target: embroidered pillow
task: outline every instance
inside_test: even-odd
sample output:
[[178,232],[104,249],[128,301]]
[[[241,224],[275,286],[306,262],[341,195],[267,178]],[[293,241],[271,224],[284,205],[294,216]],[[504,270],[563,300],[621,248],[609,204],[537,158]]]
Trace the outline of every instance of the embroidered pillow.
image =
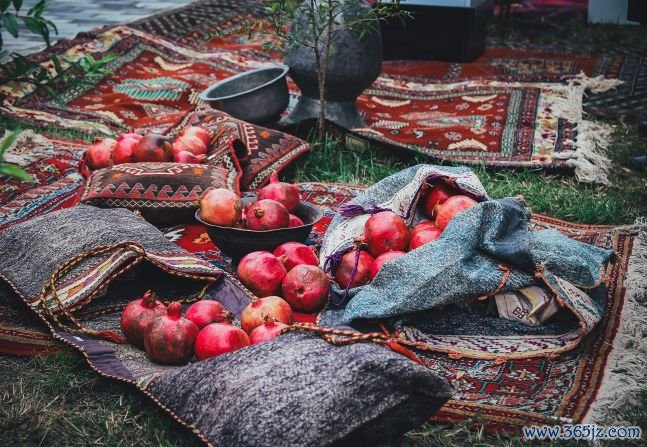
[[81,202],[103,208],[126,208],[139,211],[145,219],[152,223],[163,225],[189,222],[193,221],[198,199],[211,190],[217,188],[227,188],[239,193],[238,185],[240,174],[235,167],[229,168],[224,164],[212,165],[173,163],[125,163],[92,172],[81,198]]
[[209,163],[218,162],[223,153],[235,152],[242,169],[241,190],[246,191],[252,191],[261,187],[269,181],[269,177],[272,172],[281,170],[297,157],[311,149],[309,143],[295,136],[279,131],[252,124],[236,119],[225,113],[220,111],[210,109],[208,110],[199,110],[189,115],[167,134],[175,138],[186,126],[199,126],[209,130],[212,135],[217,135],[213,142],[209,152],[210,159]]

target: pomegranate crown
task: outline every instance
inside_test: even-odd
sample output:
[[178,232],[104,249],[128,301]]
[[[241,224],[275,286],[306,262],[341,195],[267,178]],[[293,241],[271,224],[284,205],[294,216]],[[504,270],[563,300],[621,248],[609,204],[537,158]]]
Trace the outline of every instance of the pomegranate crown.
[[167,310],[168,316],[173,317],[177,317],[177,318],[181,317],[181,313],[182,309],[181,307],[181,303],[177,302],[173,302],[168,305]]
[[144,306],[151,308],[154,307],[157,301],[157,297],[155,293],[151,290],[149,290],[145,292],[143,296],[143,300]]

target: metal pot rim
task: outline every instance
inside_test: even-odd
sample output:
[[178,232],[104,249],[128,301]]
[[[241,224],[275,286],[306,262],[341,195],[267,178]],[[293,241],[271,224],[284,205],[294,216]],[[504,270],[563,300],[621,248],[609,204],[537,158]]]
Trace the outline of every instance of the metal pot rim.
[[[272,64],[253,70],[243,72],[229,77],[217,82],[206,89],[200,94],[200,99],[207,102],[229,99],[239,97],[254,92],[274,83],[287,75],[289,68],[287,65],[281,64]],[[225,84],[238,79],[255,73],[275,69],[281,69],[281,73],[277,76],[269,81],[254,88],[230,95],[217,97],[209,97],[209,93],[215,89]]]

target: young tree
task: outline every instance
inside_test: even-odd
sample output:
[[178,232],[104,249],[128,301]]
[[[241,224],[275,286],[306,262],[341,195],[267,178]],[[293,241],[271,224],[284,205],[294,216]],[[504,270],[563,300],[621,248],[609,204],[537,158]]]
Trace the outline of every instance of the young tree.
[[[325,135],[325,120],[326,82],[331,54],[334,52],[335,42],[341,38],[345,32],[351,32],[361,39],[368,33],[377,32],[378,20],[404,16],[408,14],[400,9],[400,0],[394,0],[389,2],[358,0],[304,0],[300,2],[293,0],[267,0],[265,8],[268,20],[251,25],[255,31],[272,34],[280,38],[284,45],[284,51],[289,52],[298,47],[307,48],[314,53],[317,75],[320,107],[318,121],[318,135],[322,140]],[[359,7],[369,4],[371,8]]]

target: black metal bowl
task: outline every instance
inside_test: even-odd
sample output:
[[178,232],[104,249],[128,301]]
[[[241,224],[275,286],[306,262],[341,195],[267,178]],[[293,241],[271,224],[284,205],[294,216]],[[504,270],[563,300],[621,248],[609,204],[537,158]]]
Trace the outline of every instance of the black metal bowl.
[[272,251],[282,244],[289,241],[305,242],[312,230],[313,225],[323,217],[323,212],[315,206],[305,203],[301,203],[294,214],[302,219],[305,225],[294,227],[263,231],[258,231],[246,229],[220,226],[207,223],[201,220],[198,209],[195,214],[196,220],[204,225],[210,238],[219,249],[230,256],[236,262],[249,253],[256,251]]
[[259,69],[240,73],[220,81],[205,90],[201,93],[200,98],[214,108],[226,112],[234,117],[251,123],[260,124],[272,123],[279,120],[281,114],[287,107],[289,103],[289,92],[286,77],[289,67],[282,65],[275,65]]

